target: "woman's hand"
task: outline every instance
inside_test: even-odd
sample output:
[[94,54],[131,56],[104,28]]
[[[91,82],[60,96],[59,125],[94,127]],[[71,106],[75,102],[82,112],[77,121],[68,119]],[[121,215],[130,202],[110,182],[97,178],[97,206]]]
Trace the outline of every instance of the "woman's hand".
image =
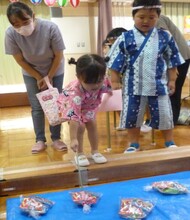
[[[42,90],[42,91],[47,89],[48,87],[46,83],[44,78],[40,78],[42,79],[37,80],[37,84],[39,89]],[[53,82],[52,78],[48,76],[50,84],[54,83]]]
[[73,151],[76,152],[78,151],[79,144],[77,139],[72,139],[74,140],[71,140],[70,146]]
[[43,90],[47,89],[47,85],[44,79],[42,78],[40,79],[38,79],[37,82],[38,89],[43,91]]

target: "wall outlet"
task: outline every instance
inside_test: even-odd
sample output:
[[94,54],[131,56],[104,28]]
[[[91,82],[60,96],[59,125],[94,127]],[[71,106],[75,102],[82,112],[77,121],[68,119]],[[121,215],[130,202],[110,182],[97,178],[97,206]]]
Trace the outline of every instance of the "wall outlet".
[[81,47],[85,47],[85,42],[81,42]]

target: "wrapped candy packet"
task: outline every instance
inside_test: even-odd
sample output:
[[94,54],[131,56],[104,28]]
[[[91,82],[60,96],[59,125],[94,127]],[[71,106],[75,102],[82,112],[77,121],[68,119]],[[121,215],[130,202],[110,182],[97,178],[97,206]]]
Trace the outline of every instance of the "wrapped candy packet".
[[54,205],[54,202],[51,201],[47,199],[36,196],[32,196],[26,197],[20,196],[21,204],[20,203],[20,208],[23,213],[27,214],[35,219],[37,219],[39,216],[44,214],[47,213],[50,208]]
[[126,199],[121,199],[119,213],[119,215],[123,218],[130,220],[135,219],[135,220],[139,220],[147,217],[147,215],[151,212],[154,207],[154,204],[151,202],[150,201],[137,198],[124,198]]
[[91,204],[92,205],[96,204],[102,195],[99,193],[95,193],[87,191],[86,191],[82,190],[84,191],[71,192],[71,194],[73,202],[79,205],[83,206],[83,212],[85,213],[89,213],[91,208]]
[[160,182],[156,182],[152,183],[152,188],[155,189],[164,194],[183,194],[188,193],[188,189],[184,186],[181,184],[177,182],[171,181],[158,181]]

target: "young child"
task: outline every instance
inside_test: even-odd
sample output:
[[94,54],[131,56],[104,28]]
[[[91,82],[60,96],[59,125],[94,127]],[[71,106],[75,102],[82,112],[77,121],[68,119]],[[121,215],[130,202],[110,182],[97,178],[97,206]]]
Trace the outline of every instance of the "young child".
[[[109,50],[116,40],[122,33],[128,31],[125,28],[121,27],[118,27],[114,28],[107,34],[106,39],[108,43],[106,44],[110,47],[109,48],[106,53],[107,55]],[[124,128],[120,128],[118,125],[116,128],[116,112],[114,112],[114,125],[117,131],[122,131],[127,129]],[[122,81],[121,80],[120,84],[117,85],[117,89],[121,89],[122,85]],[[118,116],[120,117],[120,111],[117,111]],[[105,59],[106,61],[109,60],[109,57],[106,57]],[[109,71],[109,70],[107,71],[109,76],[110,76]]]
[[103,54],[105,57],[108,52],[110,48],[110,44],[108,40],[106,38],[102,43],[102,48]]
[[109,43],[111,49],[111,46],[115,41],[122,33],[127,31],[125,28],[121,27],[116,27],[118,28],[114,28],[107,34],[106,39]]
[[123,109],[120,120],[120,126],[128,129],[129,146],[124,153],[129,153],[134,152],[140,149],[139,140],[140,132],[140,128],[142,124],[145,110],[148,104],[151,116],[151,127],[157,129],[162,130],[166,147],[176,147],[173,138],[173,122],[171,105],[169,95],[173,94],[175,90],[175,82],[177,75],[177,66],[183,63],[184,61],[176,45],[172,36],[166,31],[155,27],[161,12],[161,4],[160,0],[134,0],[132,4],[132,13],[134,21],[134,28],[122,34],[115,42],[112,46],[108,54],[109,58],[108,67],[111,71],[111,78],[113,90],[118,84],[120,80],[119,73],[123,74],[122,82],[123,100]]
[[104,59],[98,55],[92,54],[87,54],[80,57],[76,62],[74,58],[69,59],[69,64],[76,64],[76,73],[77,79],[69,83],[64,89],[58,100],[59,105],[60,109],[61,118],[65,121],[69,121],[70,129],[70,146],[73,151],[78,153],[78,159],[75,155],[75,162],[80,166],[87,166],[90,164],[88,158],[84,155],[83,148],[83,137],[86,127],[88,134],[88,138],[90,143],[91,149],[92,159],[97,163],[106,163],[107,159],[103,155],[98,152],[98,135],[96,121],[96,112],[98,107],[101,102],[101,97],[103,93],[112,93],[112,90],[110,82],[106,76],[105,78],[106,70],[106,65]]

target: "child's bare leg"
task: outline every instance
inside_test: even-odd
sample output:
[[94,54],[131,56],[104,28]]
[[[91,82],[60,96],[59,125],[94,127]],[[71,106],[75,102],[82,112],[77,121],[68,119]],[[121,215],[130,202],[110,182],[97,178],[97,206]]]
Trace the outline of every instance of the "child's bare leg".
[[131,128],[129,129],[128,129],[129,145],[129,147],[123,152],[125,153],[129,153],[134,152],[138,150],[139,150],[140,147],[139,144],[140,128]]
[[175,144],[174,140],[173,139],[173,129],[168,129],[170,130],[164,130],[162,131],[164,139],[165,139],[165,146],[168,147],[177,147]]
[[98,137],[97,124],[95,120],[94,121],[90,121],[86,123],[87,133],[88,131],[88,138],[90,143],[91,149],[91,153],[93,154],[98,152]]
[[94,162],[99,164],[106,163],[107,161],[107,160],[102,154],[98,153],[98,134],[96,121],[91,121],[87,123],[86,122],[86,127],[88,132],[88,136],[91,147],[91,150],[92,158],[94,161]]
[[79,145],[78,148],[78,152],[79,154],[83,154],[83,140],[85,129],[85,124],[84,126],[83,124],[79,126],[77,136],[78,141]]
[[173,129],[168,129],[170,130],[162,130],[163,136],[165,140],[165,142],[169,141],[173,141]]
[[128,128],[128,132],[129,142],[132,143],[139,143],[140,129],[141,128],[130,128],[129,130]]

